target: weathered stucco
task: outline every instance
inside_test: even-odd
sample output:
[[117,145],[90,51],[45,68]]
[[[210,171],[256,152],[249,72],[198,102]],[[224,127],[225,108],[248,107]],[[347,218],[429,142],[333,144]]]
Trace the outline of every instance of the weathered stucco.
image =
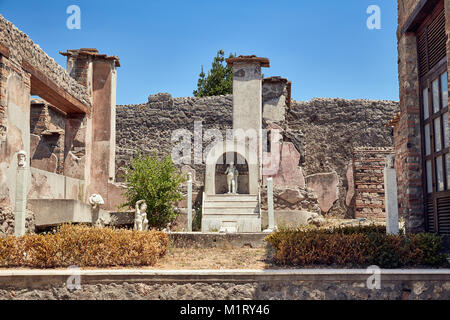
[[16,155],[21,150],[25,150],[29,155],[30,149],[30,81],[29,77],[25,72],[15,69],[13,64],[3,57],[0,57],[2,62],[0,65],[2,76],[0,80],[0,87],[4,88],[4,98],[5,114],[4,123],[6,131],[3,141],[0,141],[0,175],[1,185],[0,204],[9,205],[13,203],[15,195],[15,185],[17,164]]

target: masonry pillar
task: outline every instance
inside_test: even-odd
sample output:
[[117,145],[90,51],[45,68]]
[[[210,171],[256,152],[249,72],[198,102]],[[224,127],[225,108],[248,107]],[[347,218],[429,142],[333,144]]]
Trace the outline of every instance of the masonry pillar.
[[397,134],[395,146],[396,155],[395,166],[398,173],[398,197],[401,214],[405,217],[405,227],[407,233],[415,233],[425,231],[425,220],[423,198],[422,173],[421,145],[420,122],[420,100],[418,74],[417,41],[415,34],[406,33],[399,36],[398,46],[399,58],[400,113],[400,118],[396,130]]
[[394,156],[390,155],[386,157],[386,162],[384,170],[384,181],[385,197],[386,219],[386,228],[387,234],[394,235],[398,235],[399,233],[398,203],[397,194],[397,179],[396,172],[394,166]]
[[24,71],[18,62],[0,53],[0,207],[5,206],[13,206],[15,202],[16,194],[17,156],[22,149],[29,155],[30,150],[30,74]]
[[270,233],[276,230],[274,212],[274,205],[273,188],[274,184],[273,183],[273,178],[269,177],[268,179],[267,177],[267,193],[268,213],[268,229],[264,230],[264,232],[266,232]]
[[15,206],[14,215],[15,216],[14,223],[14,236],[21,236],[25,235],[26,231],[27,200],[27,195],[29,187],[29,175],[28,166],[29,160],[27,159],[27,155],[25,151],[20,151],[17,156],[18,156],[18,162],[16,178]]
[[188,232],[192,232],[192,212],[193,214],[192,205],[192,186],[193,182],[192,177],[192,173],[189,172],[188,174],[187,189],[188,194],[187,199],[187,230]]
[[108,183],[114,181],[115,177],[115,140],[116,136],[115,132],[116,102],[116,66],[115,61],[100,59],[95,59],[93,66],[93,96],[92,127],[92,149],[91,180],[92,192],[104,194],[108,197]]
[[257,164],[259,168],[259,174],[258,181],[260,182],[262,178],[262,87],[262,67],[270,67],[270,61],[266,58],[262,58],[253,56],[240,56],[236,58],[231,58],[227,59],[228,66],[232,66],[234,70],[233,81],[233,129],[235,133],[240,130],[246,134],[248,138],[252,132],[256,135],[256,146],[250,141],[250,150],[256,150],[257,154]]
[[[67,129],[74,128],[74,125],[83,128],[83,132],[70,135],[74,137],[78,136],[85,141],[84,150],[85,157],[84,168],[85,179],[87,186],[87,196],[91,194],[99,194],[105,199],[105,203],[108,203],[108,187],[109,183],[114,181],[115,177],[115,142],[116,136],[115,132],[116,102],[116,82],[117,78],[116,67],[120,67],[120,63],[118,57],[111,57],[101,54],[95,49],[81,49],[77,50],[69,50],[62,55],[67,56],[68,60],[67,64],[69,73],[81,84],[87,87],[91,97],[92,108],[91,113],[87,118],[80,119],[80,115],[73,115],[71,122]],[[69,142],[73,143],[77,141],[73,140]]]
[[[92,116],[87,114],[67,114],[65,128],[66,132],[65,136],[64,175],[76,179],[85,180],[86,184],[90,181],[91,146]],[[67,71],[78,83],[86,87],[90,98],[91,106],[92,104],[92,74],[93,66],[91,53],[96,52],[86,49],[70,50],[61,54],[67,57]]]

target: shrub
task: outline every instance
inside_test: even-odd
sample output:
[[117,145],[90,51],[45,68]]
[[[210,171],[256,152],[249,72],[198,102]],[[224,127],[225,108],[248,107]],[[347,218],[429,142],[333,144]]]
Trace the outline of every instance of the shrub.
[[147,216],[150,227],[162,229],[175,220],[177,215],[174,211],[173,204],[184,198],[179,190],[180,184],[184,182],[185,178],[176,167],[170,157],[165,157],[161,160],[154,154],[147,156],[138,154],[132,159],[130,167],[125,169],[125,180],[128,188],[125,194],[128,201],[120,206],[134,209],[137,201],[141,200],[145,200],[147,205]]
[[[226,65],[225,53],[223,50],[219,50],[214,58],[211,68],[207,75],[205,74],[202,66],[197,85],[197,89],[193,93],[195,97],[199,97],[214,96],[232,94],[233,82],[233,68]],[[234,55],[230,53],[229,58],[235,57]]]
[[193,231],[201,231],[202,215],[202,208],[200,207],[196,210],[195,211],[195,216],[193,220]]
[[442,239],[438,236],[430,234],[406,235],[386,235],[384,227],[370,226],[368,227],[350,227],[330,229],[311,229],[307,230],[295,229],[283,229],[268,236],[266,240],[275,250],[275,261],[279,264],[297,266],[322,265],[353,266],[364,266],[375,265],[385,268],[394,268],[410,266],[441,266],[446,264],[445,256],[441,254],[442,244]]
[[141,266],[150,266],[155,264],[159,258],[166,253],[168,242],[167,234],[157,231],[147,231],[141,232],[108,228],[99,229],[86,226],[63,225],[55,233],[26,235],[18,238],[11,236],[0,240],[0,267],[16,267],[49,268],[68,267],[74,265],[81,267]]

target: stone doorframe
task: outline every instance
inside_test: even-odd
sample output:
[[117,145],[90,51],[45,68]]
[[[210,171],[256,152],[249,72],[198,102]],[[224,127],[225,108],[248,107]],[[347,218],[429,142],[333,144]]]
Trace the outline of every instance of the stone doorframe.
[[259,183],[258,179],[259,173],[257,150],[248,146],[250,145],[231,141],[224,141],[226,142],[221,142],[212,147],[206,158],[205,190],[206,195],[215,195],[216,193],[215,179],[216,171],[216,164],[223,155],[229,153],[236,153],[245,159],[248,165],[249,183],[249,195],[257,195],[259,192]]

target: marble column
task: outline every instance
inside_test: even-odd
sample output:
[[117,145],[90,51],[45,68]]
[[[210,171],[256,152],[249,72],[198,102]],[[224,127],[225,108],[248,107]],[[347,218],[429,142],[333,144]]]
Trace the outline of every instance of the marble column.
[[18,164],[16,178],[15,206],[15,229],[14,234],[19,237],[25,235],[26,231],[27,196],[28,184],[28,170],[26,152],[24,151],[20,151],[17,156],[18,158]]
[[188,173],[187,189],[188,193],[187,206],[187,230],[188,232],[192,232],[192,182],[193,184],[192,178],[192,174],[190,173]]
[[386,158],[386,165],[384,169],[385,198],[386,216],[386,228],[387,234],[395,235],[399,235],[399,224],[398,209],[397,186],[397,181],[396,172],[394,166],[394,157],[391,155]]

